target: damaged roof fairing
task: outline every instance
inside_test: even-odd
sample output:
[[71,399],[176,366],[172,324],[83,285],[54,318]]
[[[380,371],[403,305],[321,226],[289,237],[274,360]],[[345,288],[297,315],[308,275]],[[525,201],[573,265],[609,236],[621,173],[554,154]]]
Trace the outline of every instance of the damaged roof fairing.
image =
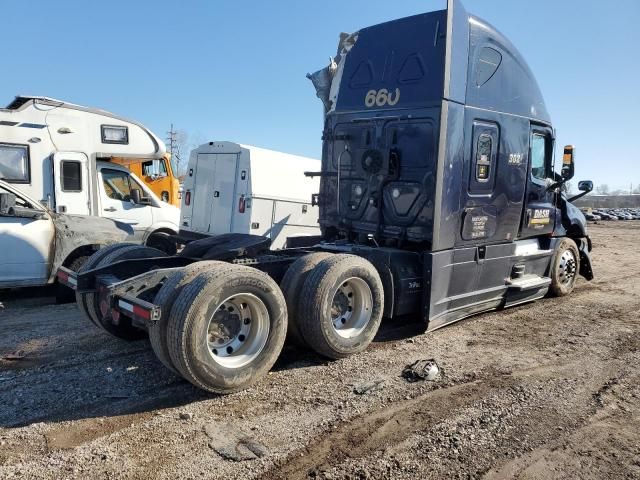
[[350,34],[341,32],[336,56],[331,58],[328,66],[311,74],[307,74],[307,78],[311,80],[316,90],[317,97],[322,101],[326,115],[332,112],[335,108],[341,80],[347,55],[355,44],[358,38],[358,32]]
[[[366,100],[369,94],[383,92],[388,95],[394,94],[394,101],[378,104],[376,110],[388,108],[420,108],[446,100],[484,109],[516,115],[547,123],[551,122],[543,97],[535,77],[517,48],[499,31],[485,21],[468,13],[459,0],[448,0],[446,9],[403,18],[364,28],[353,34],[341,34],[337,56],[331,59],[328,66],[308,76],[313,83],[318,97],[323,101],[325,116],[337,111],[367,111]],[[500,58],[496,68],[490,76],[480,81],[486,51]],[[402,70],[409,60],[413,61],[414,68]],[[364,81],[359,74],[366,72]]]

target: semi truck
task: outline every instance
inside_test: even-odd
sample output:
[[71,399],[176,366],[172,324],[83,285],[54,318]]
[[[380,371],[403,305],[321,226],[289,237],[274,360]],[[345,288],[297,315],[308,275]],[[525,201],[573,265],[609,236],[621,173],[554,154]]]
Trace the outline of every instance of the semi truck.
[[[320,238],[315,246],[270,250],[267,237],[231,233],[193,241],[175,256],[158,255],[144,247],[113,245],[93,255],[77,275],[62,267],[58,276],[76,289],[80,309],[94,324],[123,339],[139,338],[148,332],[154,352],[165,366],[204,390],[227,394],[247,387],[267,373],[282,350],[286,337],[332,360],[363,352],[373,339],[383,318],[420,318],[427,332],[477,313],[519,305],[549,295],[561,297],[572,292],[579,275],[592,280],[591,245],[583,215],[562,192],[562,185],[574,176],[575,149],[566,146],[556,174],[554,167],[555,131],[533,73],[512,43],[489,23],[466,12],[459,0],[448,0],[446,9],[395,20],[342,36],[337,54],[327,67],[310,76],[325,110],[321,168],[306,174],[320,179],[320,187],[312,202],[319,207]],[[594,188],[590,180],[579,183],[582,194]]]
[[[302,237],[317,237],[320,233],[318,222],[318,207],[311,204],[312,194],[318,191],[319,183],[317,178],[304,178],[304,172],[321,168],[319,160],[226,141],[212,141],[198,147],[191,152],[184,184],[184,199],[182,208],[179,235],[187,241],[225,233],[250,233],[271,238],[271,248],[281,248],[294,237],[299,242]],[[295,177],[299,181],[289,181]]]
[[134,232],[133,241],[155,245],[163,244],[164,236],[178,232],[179,209],[163,201],[142,181],[121,164],[110,161],[114,158],[153,163],[166,157],[165,144],[143,125],[102,110],[45,97],[29,96],[18,96],[5,108],[0,109],[0,179],[17,186],[21,192],[37,200],[49,210],[55,213],[71,215],[92,215],[126,223],[132,226]]

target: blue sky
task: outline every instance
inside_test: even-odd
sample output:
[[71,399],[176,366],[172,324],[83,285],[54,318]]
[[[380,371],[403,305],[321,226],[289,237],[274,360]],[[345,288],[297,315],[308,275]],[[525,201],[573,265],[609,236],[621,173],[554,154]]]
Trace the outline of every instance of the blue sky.
[[[289,0],[265,2],[242,0],[196,1],[124,1],[94,2],[75,0],[43,1],[0,1],[3,36],[3,59],[0,76],[0,103],[6,104],[17,94],[46,95],[105,109],[140,121],[163,138],[171,122],[188,133],[193,144],[214,140],[231,140],[319,158],[321,149],[322,108],[305,74],[325,65],[329,56],[335,53],[338,34],[391,19],[441,8],[444,0],[365,1],[327,0],[315,2]],[[465,0],[467,10],[487,20],[509,37],[528,61],[539,82],[558,135],[558,145],[573,143],[577,148],[577,179],[590,179],[614,188],[629,188],[629,183],[640,184],[640,156],[637,146],[640,104],[640,1],[539,0],[531,2],[508,0]]]

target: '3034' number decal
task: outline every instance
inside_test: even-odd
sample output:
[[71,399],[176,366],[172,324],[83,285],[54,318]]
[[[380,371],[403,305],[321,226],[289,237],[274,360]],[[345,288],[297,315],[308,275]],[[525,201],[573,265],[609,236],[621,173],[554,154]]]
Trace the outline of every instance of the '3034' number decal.
[[365,97],[365,106],[369,108],[376,106],[382,107],[386,105],[393,106],[397,104],[400,98],[400,89],[396,87],[395,92],[390,92],[385,88],[378,90],[372,90],[368,91]]

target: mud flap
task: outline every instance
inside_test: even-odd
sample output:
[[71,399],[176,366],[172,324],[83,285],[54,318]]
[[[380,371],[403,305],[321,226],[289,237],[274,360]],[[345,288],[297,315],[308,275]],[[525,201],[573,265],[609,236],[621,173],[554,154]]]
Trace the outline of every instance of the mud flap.
[[579,272],[581,276],[588,280],[592,280],[594,277],[592,266],[589,253],[590,248],[589,247],[590,242],[588,238],[582,239],[579,244],[580,264],[580,268]]

